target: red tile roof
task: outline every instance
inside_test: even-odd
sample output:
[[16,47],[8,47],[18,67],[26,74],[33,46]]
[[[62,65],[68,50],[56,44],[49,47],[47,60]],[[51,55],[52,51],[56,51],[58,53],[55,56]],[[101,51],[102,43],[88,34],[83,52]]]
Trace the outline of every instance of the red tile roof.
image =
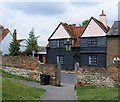
[[[80,38],[79,38],[81,35],[82,30],[83,31],[85,27],[83,26],[77,26],[73,25],[75,26],[70,26],[66,23],[62,23],[62,21],[55,30],[48,40],[50,40],[50,39],[58,28],[60,28],[58,27],[62,24],[65,29],[71,37],[72,38],[75,40],[72,46],[73,47],[79,47],[80,45]],[[49,42],[46,47],[49,48],[50,46]]]
[[9,30],[8,29],[3,27],[4,26],[0,26],[0,43],[2,41],[9,32]]
[[74,42],[72,46],[73,47],[79,47],[80,45],[80,38],[79,37],[81,36],[82,32],[83,31],[85,27],[83,26],[69,26],[68,24],[64,23],[63,24],[64,28],[66,29],[71,37],[74,38]]

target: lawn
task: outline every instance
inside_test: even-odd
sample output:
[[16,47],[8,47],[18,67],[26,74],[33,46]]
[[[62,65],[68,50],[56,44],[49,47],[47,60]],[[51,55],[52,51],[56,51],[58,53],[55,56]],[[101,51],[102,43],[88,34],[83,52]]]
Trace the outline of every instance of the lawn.
[[34,82],[38,82],[39,84],[39,81],[29,78],[21,76],[11,74],[2,70],[0,70],[0,73],[2,73],[2,77],[8,78],[12,78],[20,80],[24,80]]
[[117,87],[113,88],[98,87],[94,86],[81,86],[81,87],[77,89],[77,99],[80,100],[118,100],[119,99],[120,101],[120,97],[118,97],[119,93],[118,95],[118,88]]
[[40,88],[37,88],[29,86],[23,84],[17,83],[8,79],[9,78],[20,79],[20,80],[35,81],[31,79],[18,76],[9,74],[9,73],[3,71],[0,71],[0,73],[2,72],[2,100],[36,100],[40,98],[40,96],[42,96],[45,92],[46,91]]
[[45,90],[38,88],[32,87],[18,83],[15,82],[7,79],[5,78],[3,78],[2,81],[3,85],[2,83],[2,100],[36,100],[40,98],[40,96],[44,94]]

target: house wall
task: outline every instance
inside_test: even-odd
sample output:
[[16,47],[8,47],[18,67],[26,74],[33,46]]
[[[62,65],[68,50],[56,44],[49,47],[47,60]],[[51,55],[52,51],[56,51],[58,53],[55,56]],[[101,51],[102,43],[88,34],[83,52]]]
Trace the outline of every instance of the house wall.
[[[57,41],[59,40],[60,42],[60,47],[65,47],[65,45],[63,44],[67,43],[67,39],[65,37],[64,39],[58,39],[50,40],[50,48],[57,48]],[[72,39],[69,39],[69,42],[72,43]]]
[[106,67],[106,37],[97,37],[97,46],[89,46],[89,37],[85,37],[87,38],[81,38],[80,43],[80,65],[83,66],[92,66],[90,65],[89,64],[89,56],[97,55],[98,57],[98,61],[97,65],[93,65],[96,67]]
[[62,70],[74,70],[74,61],[75,63],[73,56],[74,53],[71,51],[67,51],[63,48],[51,48],[47,49],[47,64],[57,64],[57,56],[60,55],[64,56],[64,64],[62,66]]
[[[90,52],[89,54],[87,53],[82,54],[84,53],[80,53],[80,63],[81,67],[87,66],[100,67],[101,69],[101,67],[105,68],[106,66],[106,54],[104,52],[103,54],[97,53],[91,54]],[[98,61],[97,65],[89,65],[89,56],[94,56],[92,55],[97,55],[98,57]]]
[[9,54],[9,49],[10,43],[11,43],[13,38],[12,37],[10,33],[8,33],[5,38],[1,41],[1,45],[0,46],[1,46],[1,50],[3,55],[8,54]]
[[84,37],[94,37],[97,36],[95,37],[100,36],[105,36],[107,34],[99,27],[101,26],[97,26],[99,25],[92,19],[88,26],[87,27],[83,35],[81,36]]
[[60,25],[60,26],[54,34],[50,39],[60,39],[67,38],[71,38],[69,34],[68,34],[63,26],[64,25]]
[[119,55],[120,57],[120,36],[118,37],[119,36],[114,37],[116,36],[110,36],[112,37],[108,37],[107,40],[107,66],[111,66],[109,65],[113,64],[113,60],[112,62],[114,56]]
[[24,41],[20,42],[20,51],[23,52],[27,49],[26,48],[27,44],[25,43],[27,43],[26,40],[22,40]]
[[[75,49],[76,48],[73,48],[69,51],[68,52],[65,48],[65,45],[64,45],[67,41],[67,39],[53,39],[55,40],[50,40],[50,48],[47,49],[47,63],[50,64],[57,64],[57,56],[64,56],[64,64],[62,66],[63,71],[65,69],[69,70],[73,70],[74,68],[74,64],[76,60],[79,62],[79,58],[77,58],[77,55],[76,57],[74,52],[78,52],[79,50],[79,48]],[[61,41],[60,42],[60,47],[57,47],[57,40]],[[72,43],[72,40],[74,39],[69,39],[70,43]]]

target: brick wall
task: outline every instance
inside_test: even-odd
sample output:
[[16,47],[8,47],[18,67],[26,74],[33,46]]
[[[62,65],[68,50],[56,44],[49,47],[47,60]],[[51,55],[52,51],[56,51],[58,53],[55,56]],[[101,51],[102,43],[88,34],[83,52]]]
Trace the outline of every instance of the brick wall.
[[39,68],[39,61],[38,63],[39,59],[38,58],[30,56],[13,56],[15,57],[11,56],[2,56],[2,66],[16,67],[21,68],[25,68],[29,69],[34,70]]
[[51,80],[50,81],[51,85],[57,85],[56,72],[57,72],[56,69],[56,65],[52,64],[39,64],[38,60],[39,59],[31,56],[3,56],[2,59],[2,66],[3,66],[2,68],[3,70],[8,72],[12,74],[19,75],[26,77],[32,78],[38,80],[40,80],[40,74],[44,74],[42,73],[50,75]]
[[120,37],[108,37],[107,40],[107,67],[113,64],[113,62],[112,61],[114,56],[116,55],[120,55]]
[[120,71],[119,66],[120,68],[120,63],[116,63],[112,64],[111,66],[109,66],[107,70],[109,75],[112,80],[114,80],[116,85],[120,83]]

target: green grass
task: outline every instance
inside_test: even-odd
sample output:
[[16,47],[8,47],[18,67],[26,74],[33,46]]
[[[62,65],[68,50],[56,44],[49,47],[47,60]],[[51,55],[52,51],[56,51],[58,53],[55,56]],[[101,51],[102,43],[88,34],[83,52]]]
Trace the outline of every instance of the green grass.
[[2,78],[2,84],[3,82],[2,87],[2,100],[36,100],[40,98],[40,96],[44,94],[45,90],[38,88],[32,87],[18,83],[15,82],[7,79],[6,78]]
[[94,86],[83,86],[77,89],[77,99],[80,100],[118,100],[119,99],[120,101],[120,97],[118,97],[118,88],[117,87],[113,88],[98,87]]
[[18,83],[14,81],[7,79],[10,78],[16,79],[20,80],[31,81],[37,82],[36,81],[32,79],[19,76],[10,74],[4,71],[0,70],[0,76],[3,76],[1,77],[0,78],[0,82],[2,82],[2,84],[0,84],[2,87],[0,90],[1,93],[0,94],[2,93],[2,99],[3,101],[6,100],[4,101],[9,100],[36,100],[40,98],[40,96],[42,96],[45,92],[46,91],[40,88],[37,88],[33,87]]
[[2,96],[2,76],[0,74],[0,102],[1,102]]
[[37,81],[37,80],[25,77],[16,75],[13,75],[9,73],[2,70],[0,70],[0,74],[2,71],[2,77],[9,78],[14,78],[15,79],[28,81],[35,82],[39,83],[39,81]]

